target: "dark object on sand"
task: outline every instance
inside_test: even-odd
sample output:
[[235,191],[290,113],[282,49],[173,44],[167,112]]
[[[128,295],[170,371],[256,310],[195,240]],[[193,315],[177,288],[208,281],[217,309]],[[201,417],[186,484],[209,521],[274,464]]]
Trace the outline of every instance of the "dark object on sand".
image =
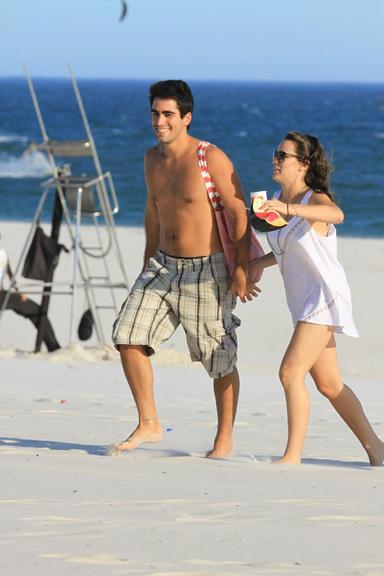
[[81,318],[78,329],[78,336],[81,341],[87,340],[91,338],[93,330],[93,318],[92,313],[90,309],[89,309],[84,312]]

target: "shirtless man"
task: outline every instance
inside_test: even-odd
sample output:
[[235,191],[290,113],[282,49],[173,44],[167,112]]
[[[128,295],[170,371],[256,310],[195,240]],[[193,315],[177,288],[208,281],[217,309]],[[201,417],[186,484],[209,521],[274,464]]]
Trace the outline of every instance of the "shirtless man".
[[192,360],[201,362],[213,380],[218,418],[218,427],[213,448],[207,455],[216,458],[230,455],[232,448],[232,434],[239,392],[239,378],[236,366],[237,341],[235,331],[240,322],[232,313],[237,296],[244,302],[253,298],[259,290],[248,278],[249,230],[246,208],[240,181],[229,158],[218,148],[209,145],[206,155],[207,166],[233,223],[236,252],[236,265],[231,279],[228,273],[213,210],[199,168],[197,154],[199,140],[190,136],[188,130],[192,119],[193,97],[188,85],[182,81],[169,80],[152,85],[150,89],[152,125],[159,144],[147,152],[144,163],[146,184],[148,192],[145,219],[146,244],[143,269],[114,324],[113,341],[120,352],[123,368],[137,407],[139,424],[127,439],[113,447],[113,451],[130,450],[143,443],[161,441],[162,433],[154,398],[152,366],[148,357],[155,352],[159,344],[171,336],[179,324],[183,326]]

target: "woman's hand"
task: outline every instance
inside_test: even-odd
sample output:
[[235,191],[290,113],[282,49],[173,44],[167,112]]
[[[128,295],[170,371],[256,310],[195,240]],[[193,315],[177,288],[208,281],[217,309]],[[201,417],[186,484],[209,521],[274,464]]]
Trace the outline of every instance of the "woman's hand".
[[290,215],[287,203],[283,202],[282,202],[276,198],[271,198],[271,199],[264,202],[260,209],[260,211],[264,212],[268,212],[273,210],[278,212],[280,215],[284,216],[288,216]]

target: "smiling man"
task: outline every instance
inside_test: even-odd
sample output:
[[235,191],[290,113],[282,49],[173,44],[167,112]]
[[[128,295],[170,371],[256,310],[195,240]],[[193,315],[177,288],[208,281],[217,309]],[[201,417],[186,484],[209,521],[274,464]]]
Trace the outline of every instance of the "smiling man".
[[190,136],[188,132],[192,121],[193,97],[189,86],[181,80],[169,80],[153,84],[150,89],[152,124],[158,144],[147,152],[144,163],[146,184],[148,193],[145,217],[146,244],[143,269],[114,324],[113,341],[120,353],[123,368],[137,407],[139,424],[126,440],[114,446],[114,451],[130,450],[143,443],[161,441],[162,429],[159,421],[153,393],[153,377],[149,356],[182,325],[192,360],[200,361],[213,380],[218,417],[218,427],[213,449],[208,452],[208,457],[224,457],[230,455],[232,448],[232,434],[238,399],[239,379],[236,367],[237,355],[236,329],[241,321],[232,313],[238,296],[244,303],[256,296],[258,290],[248,278],[249,230],[246,208],[240,181],[230,159],[219,149],[211,145],[206,148],[207,169],[220,194],[222,201],[232,220],[236,257],[235,269],[230,279],[212,206],[206,190],[198,161],[199,140]]

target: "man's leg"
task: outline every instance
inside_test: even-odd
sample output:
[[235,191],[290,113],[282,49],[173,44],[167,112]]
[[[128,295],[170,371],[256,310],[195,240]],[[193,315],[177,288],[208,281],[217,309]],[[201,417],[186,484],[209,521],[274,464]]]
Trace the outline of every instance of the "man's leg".
[[[209,259],[202,259],[201,266],[201,272],[198,276],[202,280],[196,285],[196,295],[194,299],[196,306],[195,314],[191,315],[192,304],[185,306],[186,314],[181,320],[187,336],[187,341],[192,359],[200,361],[210,376],[214,378],[214,389],[218,419],[217,432],[212,450],[207,453],[207,457],[214,458],[225,458],[231,454],[233,446],[233,427],[237,408],[239,392],[239,376],[235,367],[237,358],[237,345],[236,330],[241,321],[232,313],[237,301],[230,289],[230,279],[224,253],[210,255]],[[182,275],[190,294],[196,274],[195,270],[189,284],[186,274]],[[218,374],[227,374],[219,378]],[[186,297],[183,302],[188,302]]]
[[233,429],[237,408],[239,392],[239,376],[236,368],[232,373],[223,377],[214,379],[214,389],[218,419],[218,426],[213,448],[207,455],[210,458],[222,458],[230,455],[233,447]]
[[138,425],[129,437],[122,442],[114,446],[114,449],[118,451],[131,450],[144,443],[160,441],[163,433],[158,418],[153,389],[153,373],[151,363],[147,355],[143,346],[125,345],[120,345],[119,347],[122,366],[129,385],[137,408],[139,421]]

